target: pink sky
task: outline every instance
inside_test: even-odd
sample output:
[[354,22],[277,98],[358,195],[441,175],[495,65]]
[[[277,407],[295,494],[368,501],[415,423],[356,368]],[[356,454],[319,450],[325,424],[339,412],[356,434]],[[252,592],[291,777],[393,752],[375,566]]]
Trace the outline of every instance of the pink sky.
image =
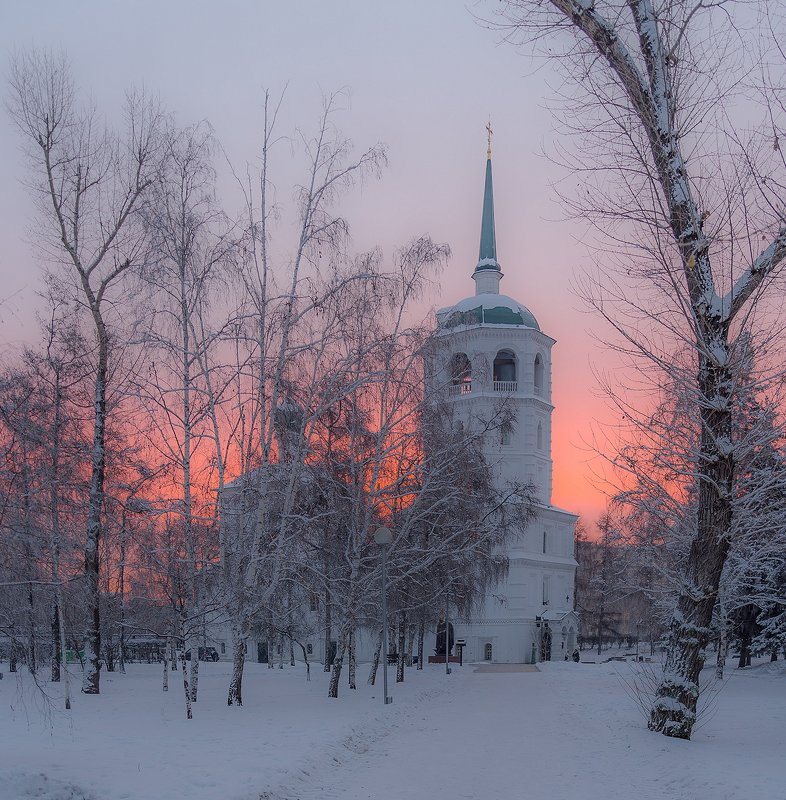
[[[31,46],[64,48],[72,62],[76,80],[109,115],[115,113],[128,86],[141,85],[158,94],[183,125],[207,118],[235,165],[256,159],[262,88],[287,89],[280,131],[313,130],[323,93],[347,88],[349,99],[338,124],[360,149],[382,140],[388,147],[390,165],[380,181],[366,182],[343,204],[358,250],[380,245],[387,253],[413,236],[425,233],[450,244],[453,255],[433,305],[448,305],[474,292],[470,276],[477,257],[486,141],[484,127],[490,115],[494,129],[494,177],[498,256],[505,274],[501,290],[529,306],[545,332],[554,337],[554,503],[594,520],[605,502],[594,485],[588,443],[594,419],[609,418],[589,366],[605,357],[587,333],[599,323],[581,311],[581,301],[570,292],[571,277],[590,267],[580,227],[564,221],[552,185],[565,176],[542,155],[551,148],[555,122],[547,109],[549,87],[560,83],[551,66],[535,65],[473,19],[494,9],[494,2],[463,5],[449,0],[405,0],[399,3],[339,2],[256,3],[192,1],[127,3],[83,0],[76,4],[48,1],[4,6],[0,14],[0,53],[4,79],[12,50]],[[31,215],[15,134],[4,114],[0,122],[0,231],[1,331],[6,344],[35,338],[39,267],[25,238]],[[286,206],[298,177],[296,157],[285,143],[278,153],[278,200]],[[238,200],[226,176],[219,187],[229,208]]]

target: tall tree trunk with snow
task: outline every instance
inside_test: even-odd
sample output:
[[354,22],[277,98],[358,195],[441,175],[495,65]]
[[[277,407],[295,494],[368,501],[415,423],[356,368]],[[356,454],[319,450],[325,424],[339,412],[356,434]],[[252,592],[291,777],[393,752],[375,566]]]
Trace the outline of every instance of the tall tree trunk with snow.
[[53,653],[51,663],[51,673],[50,680],[54,683],[60,682],[61,672],[61,658],[59,632],[59,623],[57,603],[55,602],[52,610],[51,627],[51,640]]
[[17,659],[18,647],[15,635],[15,623],[12,622],[9,626],[10,632],[10,642],[9,646],[10,650],[9,655],[9,673],[16,673],[18,668],[18,661]]
[[406,612],[400,612],[398,624],[398,641],[397,648],[398,652],[397,657],[396,682],[404,682],[405,653],[406,641]]
[[354,626],[350,629],[348,645],[349,652],[348,675],[348,685],[351,690],[356,690],[356,651],[355,630]]
[[126,672],[125,663],[126,639],[125,641],[126,625],[125,579],[126,539],[126,518],[124,509],[122,513],[120,552],[120,559],[118,567],[118,585],[119,603],[120,607],[119,612],[119,670],[123,675]]
[[[247,632],[243,626],[238,624],[237,619],[233,620],[231,632],[232,637],[233,659],[233,665],[232,674],[229,686],[227,704],[230,706],[235,705],[242,706],[242,682]],[[268,655],[269,666],[272,662],[272,654],[269,650]]]
[[[62,673],[64,688],[64,702],[66,710],[71,709],[71,698],[70,679],[66,657],[66,638],[64,614],[64,603],[60,573],[61,528],[60,519],[60,464],[62,444],[63,410],[63,395],[61,385],[61,371],[51,358],[49,367],[53,367],[54,385],[52,436],[52,443],[49,483],[50,535],[51,571],[54,588],[54,607],[53,634],[57,668],[57,678],[59,682]],[[53,681],[55,678],[55,670],[53,665]]]
[[180,657],[183,680],[184,693],[186,709],[186,715],[188,720],[192,720],[192,706],[191,693],[189,684],[188,671],[186,665],[186,661],[185,648],[180,653]]
[[380,630],[377,641],[367,681],[368,685],[374,685],[379,665],[382,646],[383,634],[383,630]]
[[728,634],[726,622],[722,621],[718,644],[715,678],[718,680],[723,680],[724,676],[724,671],[728,648]]
[[[763,74],[760,64],[730,65],[728,53],[759,58],[775,35],[765,24],[753,30],[750,47],[737,42],[742,30],[735,15],[743,4],[676,2],[584,0],[510,0],[503,13],[508,23],[543,40],[548,34],[552,42],[563,34],[570,36],[570,76],[592,102],[589,118],[600,111],[619,136],[612,148],[604,138],[605,153],[614,153],[614,160],[599,158],[593,164],[623,177],[603,207],[580,200],[576,211],[635,227],[626,268],[646,250],[642,267],[626,271],[639,277],[651,300],[607,304],[609,292],[590,293],[589,301],[651,369],[671,371],[677,362],[669,362],[658,337],[670,339],[667,348],[691,350],[691,376],[684,370],[698,418],[698,443],[694,455],[698,510],[680,591],[671,623],[666,663],[649,718],[649,728],[672,737],[690,739],[696,716],[700,676],[722,573],[732,534],[732,492],[735,458],[732,416],[736,390],[731,348],[735,318],[744,330],[757,323],[750,307],[786,256],[786,215],[782,212],[783,160],[778,143],[783,107],[765,80],[760,87],[764,110],[761,134],[753,145],[728,121],[734,117],[723,101],[734,96],[734,83],[723,83],[724,75],[744,69]],[[723,167],[710,176],[706,167],[722,159],[721,152],[743,166],[734,183],[728,181]],[[671,317],[666,326],[653,308],[659,302]],[[775,137],[775,156],[766,161],[764,155]],[[696,128],[693,116],[698,106],[705,110]],[[711,16],[713,35],[704,39],[707,23]],[[771,54],[784,58],[776,40]],[[741,265],[731,253],[747,253]],[[695,143],[714,141],[708,151]],[[691,142],[688,159],[682,142]],[[611,128],[600,122],[604,137]],[[698,86],[712,88],[703,96]],[[761,4],[762,18],[771,20]],[[641,180],[628,181],[635,172]],[[705,234],[705,222],[714,230]]]
[[670,625],[669,645],[664,670],[650,717],[649,727],[670,736],[689,739],[695,722],[700,689],[699,682],[711,633],[712,618],[724,565],[728,553],[732,516],[732,489],[734,474],[732,443],[732,405],[733,377],[729,368],[728,321],[718,312],[706,311],[699,319],[704,341],[711,345],[712,358],[700,353],[699,387],[703,400],[701,412],[701,463],[699,467],[699,492],[697,529],[685,568],[688,590],[682,593]]
[[185,632],[183,636],[184,648],[187,652],[190,651],[189,678],[189,689],[192,702],[196,702],[197,692],[196,681],[198,681],[199,663],[199,637],[195,635],[194,628],[193,619],[189,620],[183,614],[184,618],[181,622],[181,631]]
[[35,561],[31,545],[33,538],[33,521],[32,498],[33,491],[29,465],[25,463],[22,468],[24,492],[24,497],[25,559],[28,572],[27,593],[27,616],[28,620],[27,629],[28,644],[27,649],[27,663],[29,671],[35,676],[37,670],[36,608],[35,606],[34,583],[35,578],[34,569]]
[[87,538],[84,553],[84,569],[89,619],[85,642],[86,667],[83,674],[82,691],[87,694],[98,694],[100,690],[101,644],[100,611],[100,542],[102,530],[102,522],[106,457],[106,385],[108,370],[108,335],[99,312],[94,317],[98,342],[98,361],[96,370],[92,461],[88,513]]
[[331,666],[332,619],[332,610],[331,595],[329,587],[325,587],[325,622],[324,645],[324,651],[323,672],[330,672]]
[[329,685],[328,697],[333,698],[338,698],[338,693],[341,673],[347,645],[347,640],[343,632],[339,642],[336,654],[331,667],[331,675]]
[[425,619],[422,614],[418,626],[418,632],[417,636],[418,644],[418,657],[417,670],[423,670],[425,627]]

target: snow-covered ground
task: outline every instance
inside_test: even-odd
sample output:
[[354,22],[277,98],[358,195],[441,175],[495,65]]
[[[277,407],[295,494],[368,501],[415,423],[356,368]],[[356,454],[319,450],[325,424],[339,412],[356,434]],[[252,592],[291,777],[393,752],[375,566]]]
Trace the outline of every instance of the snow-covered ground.
[[477,672],[473,666],[456,668],[450,678],[438,667],[408,672],[405,684],[391,683],[394,705],[383,707],[380,687],[367,687],[364,667],[355,693],[342,686],[339,700],[326,698],[326,675],[317,666],[308,684],[302,667],[269,670],[259,664],[247,664],[242,710],[224,705],[229,665],[207,663],[200,667],[200,696],[192,722],[185,719],[180,672],[171,674],[169,693],[161,693],[159,667],[132,664],[126,675],[103,674],[101,697],[75,695],[73,712],[62,712],[57,684],[41,687],[53,699],[46,703],[26,673],[6,674],[0,684],[0,798],[52,800],[282,800],[422,798],[529,798],[629,800],[786,800],[786,666],[779,662],[741,671],[733,670],[689,744],[649,733],[627,686],[638,668],[632,664],[547,664],[538,672]]

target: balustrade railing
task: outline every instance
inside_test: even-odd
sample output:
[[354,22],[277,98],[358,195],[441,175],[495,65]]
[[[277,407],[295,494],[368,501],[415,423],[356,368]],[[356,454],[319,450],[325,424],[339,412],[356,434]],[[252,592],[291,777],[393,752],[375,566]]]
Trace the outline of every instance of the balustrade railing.
[[461,383],[450,385],[448,388],[448,395],[452,397],[470,394],[472,391],[472,385],[471,381],[467,381]]
[[493,392],[510,393],[518,391],[518,381],[497,381],[496,379],[493,383]]

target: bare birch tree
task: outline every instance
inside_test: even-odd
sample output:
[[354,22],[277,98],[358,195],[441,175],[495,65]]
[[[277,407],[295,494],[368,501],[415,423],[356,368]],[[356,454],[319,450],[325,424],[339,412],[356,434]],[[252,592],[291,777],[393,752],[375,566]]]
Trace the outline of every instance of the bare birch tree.
[[100,693],[100,548],[106,460],[106,422],[112,330],[116,322],[121,280],[127,271],[137,268],[145,252],[145,238],[135,218],[159,169],[159,111],[144,97],[129,95],[125,110],[126,131],[122,137],[105,128],[94,108],[79,108],[66,59],[49,54],[32,52],[16,57],[11,66],[10,114],[22,136],[31,171],[30,188],[38,204],[41,217],[41,252],[52,267],[51,277],[73,295],[92,321],[95,341],[93,439],[90,459],[91,477],[84,554],[84,567],[89,618],[86,640],[87,663],[81,691],[88,694]]
[[202,368],[213,338],[202,326],[210,312],[211,295],[220,283],[220,263],[225,254],[224,238],[219,227],[224,221],[214,198],[214,174],[211,161],[214,144],[210,130],[205,124],[183,130],[169,130],[162,139],[167,161],[151,191],[152,201],[143,214],[151,237],[152,256],[145,276],[145,292],[154,311],[145,339],[151,350],[147,361],[148,371],[138,386],[150,419],[158,429],[157,441],[161,453],[174,470],[174,495],[170,501],[163,499],[182,530],[186,565],[187,597],[180,614],[180,641],[191,654],[189,683],[192,703],[198,700],[199,645],[197,635],[205,610],[201,576],[209,559],[198,533],[206,531],[204,523],[214,517],[212,453],[207,452],[213,438],[210,434],[210,395]]
[[[323,352],[325,335],[342,288],[359,277],[345,251],[348,229],[346,222],[331,210],[338,196],[356,180],[379,169],[385,157],[381,146],[372,147],[353,160],[350,145],[333,127],[338,98],[327,98],[315,137],[299,136],[307,162],[307,179],[299,189],[295,245],[280,264],[272,245],[271,150],[276,141],[275,127],[278,108],[265,96],[260,173],[243,185],[246,209],[238,265],[248,303],[240,315],[247,348],[248,403],[241,411],[249,422],[243,444],[246,472],[242,478],[244,494],[252,493],[255,518],[244,536],[232,535],[232,549],[224,534],[225,575],[230,594],[234,664],[228,699],[229,705],[240,704],[245,645],[251,626],[252,610],[266,606],[277,589],[295,532],[290,515],[299,491],[306,437],[302,436],[310,418],[318,357],[307,360],[311,369],[302,380],[297,377],[305,355]],[[280,411],[295,401],[300,410],[297,452],[289,457],[287,471],[278,468],[281,451],[276,445]]]

